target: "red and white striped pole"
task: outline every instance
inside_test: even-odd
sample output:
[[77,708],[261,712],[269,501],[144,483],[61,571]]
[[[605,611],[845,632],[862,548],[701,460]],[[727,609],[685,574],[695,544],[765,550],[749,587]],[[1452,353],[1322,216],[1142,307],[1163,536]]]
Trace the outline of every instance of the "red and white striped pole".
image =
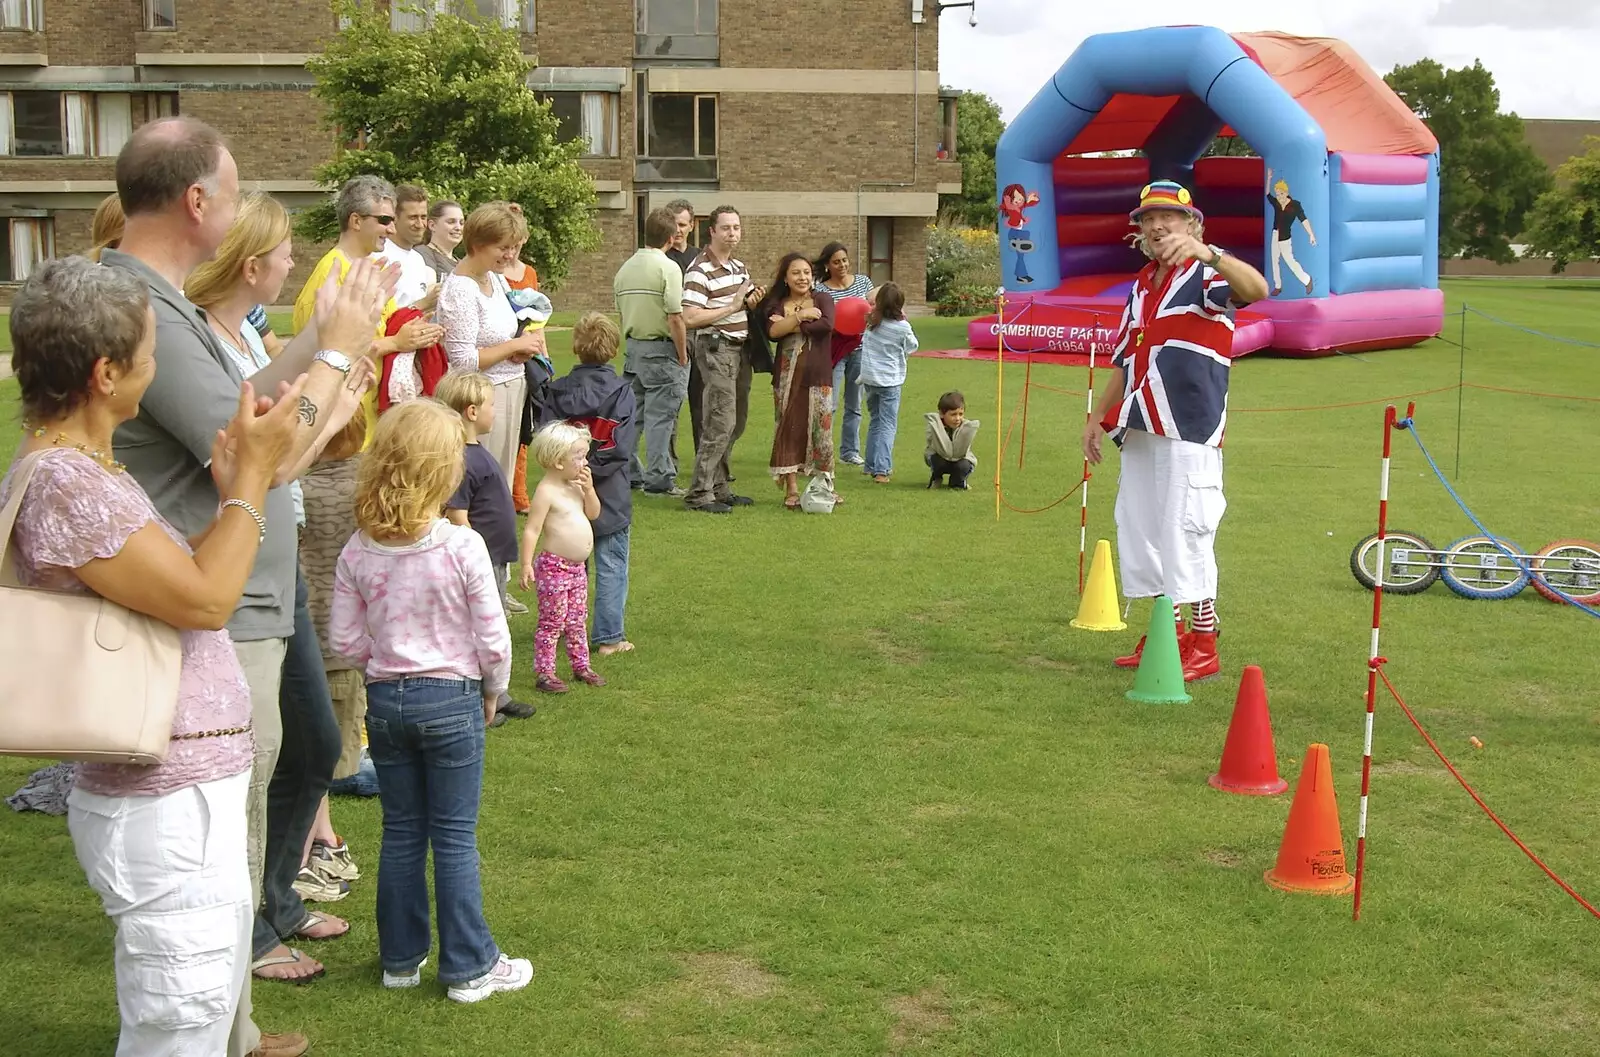
[[[1084,566],[1086,549],[1087,503],[1088,483],[1091,476],[1090,465],[1087,454],[1085,454],[1082,473],[1080,512],[1080,547],[1078,569],[1078,586],[1080,598],[1083,592],[1085,573]],[[1089,353],[1088,376],[1086,398],[1086,427],[1092,421],[1094,402],[1094,376],[1096,340],[1099,332],[1099,318],[1097,314],[1092,317],[1093,334],[1088,343]]]
[[[1365,850],[1374,720],[1379,668],[1379,649],[1383,592],[1383,581],[1386,558],[1385,549],[1392,435],[1396,421],[1396,408],[1390,405],[1385,408],[1379,494],[1378,525],[1365,717],[1353,907],[1353,920],[1359,920],[1364,877]],[[1414,403],[1407,406],[1407,421],[1414,412]]]

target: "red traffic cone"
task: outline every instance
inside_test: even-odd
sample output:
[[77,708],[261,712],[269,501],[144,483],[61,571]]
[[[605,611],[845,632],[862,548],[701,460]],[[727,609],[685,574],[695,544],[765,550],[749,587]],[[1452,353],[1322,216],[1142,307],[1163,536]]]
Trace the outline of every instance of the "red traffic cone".
[[1278,774],[1263,674],[1260,666],[1250,665],[1244,668],[1218,772],[1207,779],[1210,785],[1222,791],[1246,795],[1277,795],[1286,790],[1287,784]]

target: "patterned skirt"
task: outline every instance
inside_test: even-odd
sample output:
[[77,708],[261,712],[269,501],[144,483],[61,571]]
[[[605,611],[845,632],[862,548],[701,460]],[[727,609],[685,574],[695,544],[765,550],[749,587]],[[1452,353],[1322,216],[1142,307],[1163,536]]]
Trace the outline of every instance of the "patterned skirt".
[[832,473],[834,465],[832,434],[832,386],[803,387],[794,385],[794,376],[804,344],[796,335],[781,340],[776,351],[774,370],[774,396],[776,423],[770,466],[771,475]]

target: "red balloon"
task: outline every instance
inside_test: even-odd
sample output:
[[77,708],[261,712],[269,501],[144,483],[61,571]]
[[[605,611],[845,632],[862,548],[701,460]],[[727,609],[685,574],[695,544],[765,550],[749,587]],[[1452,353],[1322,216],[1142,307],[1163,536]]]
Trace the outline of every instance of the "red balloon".
[[834,330],[838,333],[851,336],[863,334],[866,327],[866,321],[871,307],[867,299],[857,296],[841,298],[836,302]]

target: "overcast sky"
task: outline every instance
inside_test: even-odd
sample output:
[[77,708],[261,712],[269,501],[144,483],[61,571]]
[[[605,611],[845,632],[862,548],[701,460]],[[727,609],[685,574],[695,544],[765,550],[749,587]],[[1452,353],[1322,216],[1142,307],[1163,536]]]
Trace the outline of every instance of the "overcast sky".
[[1480,59],[1494,75],[1503,108],[1527,117],[1600,119],[1600,75],[1594,50],[1600,39],[1600,0],[1236,0],[1204,12],[1196,5],[1160,8],[1118,0],[977,0],[978,27],[967,25],[968,9],[949,10],[941,16],[941,82],[957,89],[982,91],[997,100],[1009,122],[1088,35],[1168,23],[1212,21],[1228,31],[1278,30],[1308,36],[1334,36],[1349,42],[1380,75],[1397,65],[1428,56],[1452,68]]

